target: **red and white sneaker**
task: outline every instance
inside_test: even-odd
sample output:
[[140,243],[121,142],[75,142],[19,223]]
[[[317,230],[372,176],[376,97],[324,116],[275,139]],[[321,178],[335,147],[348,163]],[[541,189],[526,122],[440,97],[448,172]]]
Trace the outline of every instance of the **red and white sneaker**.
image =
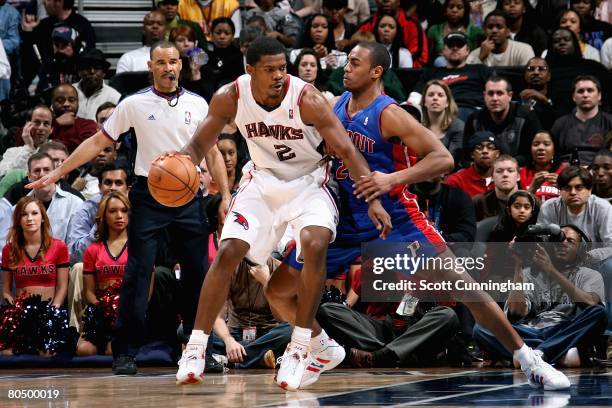
[[276,361],[281,364],[275,378],[276,383],[283,389],[289,391],[296,391],[299,387],[308,362],[308,350],[300,347],[292,346],[292,343],[289,343],[285,351],[284,355]]
[[333,369],[344,360],[346,353],[343,347],[339,345],[334,339],[328,339],[323,349],[317,352],[311,352],[308,359],[308,365],[301,379],[300,389],[307,387],[317,381],[321,373]]
[[176,375],[176,385],[184,385],[201,384],[204,378],[205,358],[204,354],[205,350],[203,346],[199,345],[190,345],[188,344],[182,354],[182,356],[178,363],[179,369]]

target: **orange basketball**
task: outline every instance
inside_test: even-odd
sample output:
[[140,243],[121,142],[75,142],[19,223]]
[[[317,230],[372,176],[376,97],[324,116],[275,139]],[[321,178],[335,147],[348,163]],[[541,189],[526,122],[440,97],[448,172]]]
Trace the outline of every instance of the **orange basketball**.
[[188,156],[175,154],[154,161],[151,165],[148,176],[148,187],[151,194],[160,204],[169,207],[179,207],[191,202],[199,190],[199,175],[195,166]]

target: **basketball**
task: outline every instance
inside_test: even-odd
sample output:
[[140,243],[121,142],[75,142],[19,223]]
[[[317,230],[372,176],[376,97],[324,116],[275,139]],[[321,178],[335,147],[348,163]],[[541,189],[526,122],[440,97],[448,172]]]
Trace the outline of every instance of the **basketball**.
[[155,160],[151,165],[148,176],[148,187],[151,194],[157,202],[168,207],[179,207],[188,203],[194,198],[198,191],[199,187],[199,176],[196,168],[188,156],[175,154],[171,156],[166,156],[160,159]]

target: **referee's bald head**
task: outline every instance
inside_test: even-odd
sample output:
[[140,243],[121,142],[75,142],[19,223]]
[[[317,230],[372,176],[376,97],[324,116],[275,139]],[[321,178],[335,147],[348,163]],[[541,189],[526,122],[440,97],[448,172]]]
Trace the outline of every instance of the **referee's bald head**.
[[155,50],[159,48],[172,48],[176,49],[180,56],[180,52],[177,47],[174,43],[166,40],[160,40],[152,45],[150,49],[150,59],[153,60],[153,55]]

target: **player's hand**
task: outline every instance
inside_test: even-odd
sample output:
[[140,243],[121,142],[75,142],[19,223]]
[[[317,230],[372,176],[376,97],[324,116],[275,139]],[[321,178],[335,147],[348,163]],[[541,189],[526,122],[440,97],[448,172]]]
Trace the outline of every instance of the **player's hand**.
[[25,188],[32,189],[39,189],[51,184],[55,184],[63,175],[60,170],[61,166],[51,172],[37,180],[26,185]]
[[242,345],[237,342],[234,338],[229,338],[226,343],[226,353],[229,362],[236,363],[243,363],[243,357],[246,357],[247,355],[246,351]]
[[389,215],[383,207],[379,200],[374,200],[369,203],[368,215],[371,220],[376,227],[377,230],[381,231],[380,238],[385,239],[391,230],[392,226],[391,219]]
[[354,194],[359,198],[364,198],[367,203],[374,199],[377,198],[383,194],[388,193],[393,186],[393,175],[388,174],[375,171],[366,176],[362,176],[352,185],[355,189]]

